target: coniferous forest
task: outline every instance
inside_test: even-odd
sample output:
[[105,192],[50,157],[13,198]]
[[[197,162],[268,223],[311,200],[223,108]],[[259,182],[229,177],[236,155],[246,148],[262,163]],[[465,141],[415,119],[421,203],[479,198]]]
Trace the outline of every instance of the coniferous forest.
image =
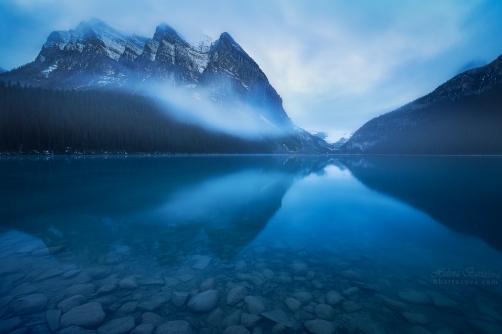
[[168,115],[154,98],[117,92],[88,90],[70,91],[28,87],[15,84],[0,82],[0,153],[5,154],[87,154],[184,153],[271,153],[277,145],[270,140],[253,141],[247,140],[219,132],[214,132],[193,124],[181,122]]

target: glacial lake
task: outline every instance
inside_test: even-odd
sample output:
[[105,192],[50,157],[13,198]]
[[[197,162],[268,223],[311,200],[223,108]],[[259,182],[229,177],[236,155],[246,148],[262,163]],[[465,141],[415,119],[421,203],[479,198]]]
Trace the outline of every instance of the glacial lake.
[[502,157],[265,156],[85,157],[0,157],[0,333],[93,333],[158,333],[435,333],[502,333]]

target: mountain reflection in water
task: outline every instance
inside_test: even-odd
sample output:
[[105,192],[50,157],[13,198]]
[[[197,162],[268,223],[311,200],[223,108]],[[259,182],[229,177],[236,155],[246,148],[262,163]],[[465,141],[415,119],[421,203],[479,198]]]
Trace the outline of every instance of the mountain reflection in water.
[[[2,203],[0,210],[2,226],[13,228],[40,237],[49,247],[62,244],[74,250],[80,248],[100,249],[99,244],[110,243],[117,239],[132,243],[139,233],[154,240],[141,240],[147,244],[168,242],[172,246],[199,237],[201,229],[206,234],[214,252],[221,255],[232,256],[254,239],[280,207],[282,198],[292,184],[310,173],[321,171],[330,162],[329,158],[293,158],[282,156],[212,156],[206,157],[101,157],[71,158],[59,157],[47,159],[19,158],[5,159],[0,165],[2,172],[0,199]],[[99,240],[94,236],[97,231],[101,234]]]
[[476,236],[484,240],[498,250],[502,250],[502,193],[502,157],[464,157],[456,156],[452,157],[388,156],[373,156],[357,157],[343,156],[342,161],[356,178],[369,188],[393,197],[429,215],[437,221],[453,230],[464,234]]
[[[501,159],[492,157],[381,157],[195,156],[171,157],[24,157],[0,158],[0,332],[36,333],[81,331],[74,323],[101,333],[120,327],[124,333],[145,327],[162,332],[160,322],[172,327],[180,321],[193,333],[221,333],[228,327],[243,323],[264,333],[272,333],[277,321],[289,326],[288,333],[305,333],[318,324],[331,333],[410,333],[420,322],[423,333],[502,333],[498,318],[502,320],[500,273],[502,258],[500,243]],[[203,312],[189,305],[193,299],[210,298],[210,307]],[[296,309],[284,304],[287,297],[303,301],[304,307]],[[490,273],[490,277],[462,277],[465,272]],[[99,319],[88,318],[86,308],[98,309]],[[77,300],[84,304],[70,309],[64,305]],[[330,319],[325,322],[309,322],[316,317]],[[454,272],[454,281],[444,274]],[[246,318],[259,321],[246,324]]]

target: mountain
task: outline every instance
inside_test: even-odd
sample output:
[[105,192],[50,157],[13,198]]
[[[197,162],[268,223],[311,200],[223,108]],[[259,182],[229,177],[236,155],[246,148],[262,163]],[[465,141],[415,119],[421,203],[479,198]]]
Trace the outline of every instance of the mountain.
[[502,55],[492,62],[484,66],[468,70],[454,77],[428,94],[398,109],[370,120],[354,133],[347,143],[342,146],[342,153],[393,154],[502,154],[502,95]]
[[[34,61],[11,71],[0,75],[0,80],[15,82],[19,81],[23,85],[61,89],[115,89],[147,95],[157,95],[169,100],[173,94],[191,103],[202,99],[221,109],[235,120],[236,128],[245,127],[258,130],[259,135],[272,133],[277,137],[290,137],[289,145],[280,145],[282,152],[312,153],[311,148],[314,147],[316,153],[331,153],[331,146],[325,142],[316,140],[309,134],[298,130],[285,112],[281,98],[259,66],[229,34],[224,31],[216,41],[205,35],[193,41],[188,41],[167,24],[160,24],[151,38],[120,33],[99,19],[92,19],[81,23],[73,30],[52,32]],[[306,146],[312,146],[307,151],[303,146],[303,141],[307,138]],[[205,111],[198,107],[198,114],[202,115]]]
[[8,71],[6,71],[6,70],[0,67],[0,74]]
[[341,137],[339,140],[332,144],[334,148],[338,149],[338,150],[350,139],[344,138],[346,137]]

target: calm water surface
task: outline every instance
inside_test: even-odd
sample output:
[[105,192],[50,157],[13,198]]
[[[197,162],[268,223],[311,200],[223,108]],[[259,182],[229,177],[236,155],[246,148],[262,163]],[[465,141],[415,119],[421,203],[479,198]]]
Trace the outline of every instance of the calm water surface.
[[502,333],[502,157],[343,157],[225,156],[217,157],[90,157],[0,158],[0,333],[84,333],[84,329],[105,333],[339,333]]

